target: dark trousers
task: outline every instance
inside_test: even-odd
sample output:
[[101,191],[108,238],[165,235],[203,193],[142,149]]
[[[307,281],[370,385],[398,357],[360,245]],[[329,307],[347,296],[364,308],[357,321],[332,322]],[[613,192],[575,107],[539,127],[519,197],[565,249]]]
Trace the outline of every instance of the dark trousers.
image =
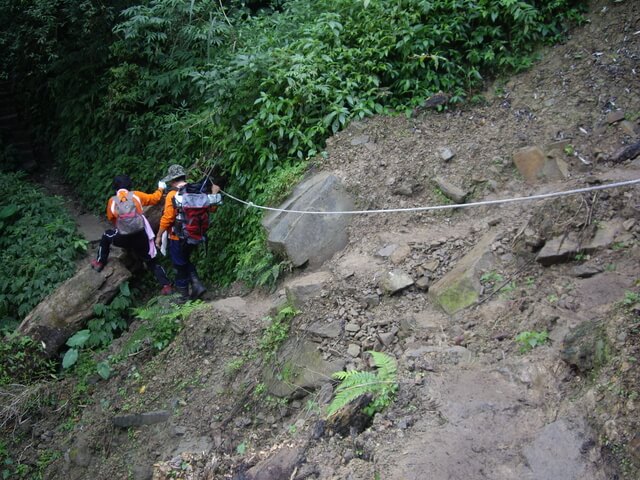
[[171,260],[176,271],[175,284],[176,288],[188,288],[191,275],[197,275],[195,266],[191,263],[190,256],[197,246],[180,240],[169,240],[169,252]]
[[166,272],[162,266],[157,263],[156,259],[149,256],[149,238],[144,230],[137,233],[127,235],[123,235],[117,232],[117,230],[111,229],[104,232],[99,247],[97,260],[103,264],[107,263],[110,252],[111,244],[132,252],[145,264],[146,268],[152,272],[159,284],[163,286],[171,283],[168,278]]

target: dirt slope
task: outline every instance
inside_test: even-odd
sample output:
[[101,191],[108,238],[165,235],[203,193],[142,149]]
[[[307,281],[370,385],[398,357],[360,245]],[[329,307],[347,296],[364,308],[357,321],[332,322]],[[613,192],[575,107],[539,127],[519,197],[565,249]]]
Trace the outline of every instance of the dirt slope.
[[[366,349],[377,348],[398,359],[399,398],[363,432],[341,437],[326,429],[319,410],[328,397],[326,388],[283,400],[264,393],[265,377],[256,352],[266,324],[262,319],[282,302],[284,291],[218,299],[192,315],[173,345],[154,358],[145,353],[130,357],[109,380],[89,385],[91,402],[70,422],[60,423],[57,416],[66,413],[64,399],[76,387],[70,383],[51,388],[53,401],[42,405],[42,417],[20,429],[24,434],[24,456],[36,458],[38,450],[54,449],[64,454],[49,467],[44,478],[99,479],[229,478],[412,479],[582,479],[639,478],[640,442],[637,416],[639,339],[637,298],[640,275],[640,192],[636,186],[560,199],[432,213],[391,214],[353,217],[348,247],[320,269],[329,274],[295,319],[289,336],[314,340],[325,361],[341,360],[348,368],[369,369]],[[503,198],[569,189],[587,184],[640,178],[640,160],[615,164],[605,161],[611,153],[640,139],[640,6],[638,2],[593,1],[588,23],[575,31],[566,43],[547,50],[532,70],[490,86],[483,103],[442,114],[420,110],[412,117],[378,117],[354,124],[328,141],[326,157],[315,168],[336,173],[355,196],[360,208],[410,207],[440,204],[447,200],[432,181],[437,175],[468,192],[468,200]],[[495,260],[485,277],[480,303],[452,315],[441,312],[425,289],[452,270],[487,235],[491,236],[488,249]],[[545,268],[534,259],[541,242],[572,232],[583,235],[616,224],[616,238],[604,246]],[[543,146],[568,165],[569,178],[527,184],[514,166],[512,156],[520,147]],[[567,353],[565,344],[577,327],[591,324],[603,345],[597,366],[586,367]],[[399,270],[426,282],[391,296],[380,293],[379,280],[389,270]],[[521,354],[516,334],[547,331],[552,341]],[[158,411],[158,423],[122,428],[113,425],[113,418]],[[317,324],[338,329],[336,335],[315,336],[310,333]],[[296,271],[285,281],[289,283],[314,272]],[[593,277],[584,277],[576,267],[593,269]],[[397,247],[391,256],[379,252],[391,244]],[[455,154],[449,161],[442,158],[444,148]],[[125,337],[113,346],[112,354],[122,347]],[[269,468],[260,461],[277,456]],[[492,289],[503,282],[506,288],[495,294]]]

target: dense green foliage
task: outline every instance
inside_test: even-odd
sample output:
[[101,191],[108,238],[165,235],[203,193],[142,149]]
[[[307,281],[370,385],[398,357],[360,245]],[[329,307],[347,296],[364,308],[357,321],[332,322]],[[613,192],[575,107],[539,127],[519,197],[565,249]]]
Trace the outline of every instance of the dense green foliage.
[[259,343],[259,348],[263,355],[264,360],[268,363],[272,362],[277,352],[288,337],[292,319],[300,312],[290,305],[286,305],[280,309],[276,315],[272,317],[266,317],[264,320],[269,323],[264,331]]
[[[69,348],[62,359],[62,368],[67,369],[76,364],[83,349],[99,349],[109,346],[117,334],[125,330],[129,323],[129,312],[134,300],[127,281],[120,285],[118,294],[108,305],[100,304],[93,305],[94,317],[87,322],[87,328],[78,331],[67,340],[66,344]],[[107,362],[98,362],[97,367],[98,374],[106,379],[110,374],[110,368]]]
[[[154,1],[139,4],[111,2],[109,8],[96,0],[30,0],[18,9],[11,0],[0,0],[0,47],[10,52],[3,65],[4,73],[29,80],[22,84],[39,103],[29,105],[41,113],[50,112],[40,131],[49,133],[55,155],[71,181],[83,186],[80,195],[91,208],[101,209],[113,174],[130,173],[141,189],[153,185],[170,163],[181,163],[190,168],[194,178],[211,167],[228,178],[228,191],[258,203],[270,202],[304,162],[322,151],[325,139],[352,120],[381,112],[406,112],[441,90],[456,104],[480,89],[486,75],[523,69],[531,64],[536,43],[557,41],[563,35],[568,20],[577,18],[578,0],[299,0],[263,2],[261,11],[250,11],[242,0]],[[264,259],[258,213],[228,202],[216,217],[215,248],[209,248],[204,275],[224,283],[239,277],[259,283],[271,281],[278,274],[277,259]],[[33,92],[36,84],[50,86],[47,102]]]
[[0,200],[0,262],[5,273],[0,279],[0,330],[12,330],[20,320],[61,283],[75,272],[75,260],[79,251],[86,251],[86,243],[78,233],[74,222],[64,207],[61,198],[47,196],[41,190],[25,180],[23,176],[15,174],[0,173],[0,182],[10,187]]
[[183,321],[197,309],[202,306],[202,302],[198,300],[179,304],[172,303],[165,298],[156,297],[147,302],[146,306],[133,309],[135,316],[140,322],[136,329],[128,337],[121,354],[126,355],[137,352],[150,346],[154,353],[161,351],[166,348],[181,330],[183,325]]
[[15,333],[12,333],[5,336],[0,343],[0,386],[5,386],[11,384],[16,384],[27,385],[40,380],[55,372],[55,362],[48,360],[44,352],[43,346],[29,338]]

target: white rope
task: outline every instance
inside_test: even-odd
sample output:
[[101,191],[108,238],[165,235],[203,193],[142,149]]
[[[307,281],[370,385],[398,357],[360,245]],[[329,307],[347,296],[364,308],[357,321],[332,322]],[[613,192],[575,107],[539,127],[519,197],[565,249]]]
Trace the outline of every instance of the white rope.
[[640,178],[637,179],[625,181],[558,192],[534,195],[526,197],[519,197],[503,199],[481,201],[462,204],[454,204],[418,207],[369,210],[339,211],[313,211],[275,208],[258,205],[252,202],[245,201],[235,197],[227,192],[221,191],[224,195],[250,208],[254,208],[276,212],[303,214],[326,215],[345,215],[414,212],[450,209],[502,204],[536,200],[573,195],[594,191],[609,189],[632,185],[640,183]]

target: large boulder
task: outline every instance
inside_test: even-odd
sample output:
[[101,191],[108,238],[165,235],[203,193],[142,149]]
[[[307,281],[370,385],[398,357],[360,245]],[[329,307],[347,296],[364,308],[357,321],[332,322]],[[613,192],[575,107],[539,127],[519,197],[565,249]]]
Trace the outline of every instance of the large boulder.
[[331,380],[332,374],[343,369],[345,364],[344,360],[325,361],[316,343],[292,336],[283,346],[278,353],[275,362],[276,368],[272,365],[264,366],[263,375],[267,391],[272,395],[283,398],[294,398],[305,394],[312,390],[318,389]]
[[451,315],[477,302],[482,289],[480,278],[483,272],[489,270],[495,261],[491,246],[496,237],[495,233],[490,232],[484,236],[472,250],[458,262],[455,268],[429,288],[429,298],[447,313]]
[[44,344],[47,355],[53,356],[69,337],[82,328],[85,322],[94,315],[94,306],[99,303],[106,304],[118,293],[120,284],[131,277],[131,272],[116,258],[112,258],[102,272],[98,273],[86,265],[41,302],[27,316],[18,327],[18,331]]
[[[262,224],[268,232],[268,246],[275,252],[285,256],[297,267],[307,263],[312,266],[318,266],[348,244],[348,235],[346,229],[351,219],[351,215],[325,215],[279,212],[271,212],[264,216]],[[279,208],[303,211],[345,211],[354,209],[353,200],[336,177],[327,173],[320,173],[299,184],[291,195]]]

